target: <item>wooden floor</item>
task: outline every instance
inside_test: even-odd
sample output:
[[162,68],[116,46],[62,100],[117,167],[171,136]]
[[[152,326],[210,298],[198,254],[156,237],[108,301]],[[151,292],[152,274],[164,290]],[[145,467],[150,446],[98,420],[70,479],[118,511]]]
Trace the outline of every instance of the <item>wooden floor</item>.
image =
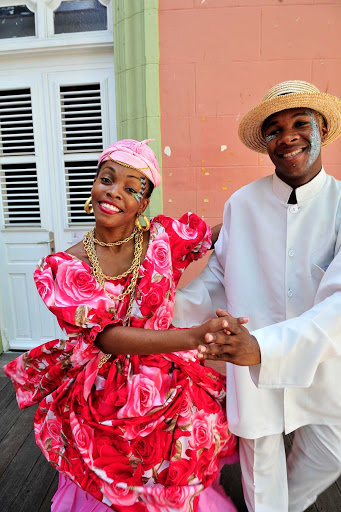
[[[4,364],[16,357],[18,353],[13,352],[0,355],[0,495],[0,512],[50,512],[51,499],[57,489],[58,476],[56,472],[47,462],[34,442],[33,419],[36,407],[20,411],[17,405],[13,386],[1,369]],[[240,469],[238,464],[231,466],[224,466],[222,474],[222,482],[227,493],[233,500],[239,512],[247,512],[243,498],[240,480]],[[307,512],[341,512],[341,478],[319,497],[316,503],[307,509]],[[291,438],[287,435],[286,446],[290,449]]]

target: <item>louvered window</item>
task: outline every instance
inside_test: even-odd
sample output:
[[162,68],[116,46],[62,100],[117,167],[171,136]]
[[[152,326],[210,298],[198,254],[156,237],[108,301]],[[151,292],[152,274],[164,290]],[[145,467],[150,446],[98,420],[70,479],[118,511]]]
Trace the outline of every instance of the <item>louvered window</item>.
[[19,90],[0,91],[0,127],[1,131],[0,136],[0,156],[22,154],[34,154],[34,143],[33,126],[32,111],[31,94],[30,89],[23,89]]
[[[88,85],[66,86],[60,86],[62,133],[67,201],[67,207],[68,225],[91,222],[90,218],[84,211],[84,202],[89,196],[93,180],[96,174],[97,158],[103,147],[101,91],[100,84],[86,84]],[[91,157],[86,158],[84,153],[92,153]]]
[[24,164],[2,164],[1,169],[1,188],[3,204],[4,220],[5,226],[18,224],[23,225],[40,224],[40,214],[38,188],[37,175],[35,163],[28,163]]
[[3,206],[4,224],[8,227],[14,225],[40,225],[40,215],[37,172],[35,160],[35,150],[33,126],[31,92],[29,88],[0,91],[0,170],[1,192]]
[[73,152],[89,152],[98,151],[103,147],[102,128],[101,99],[100,84],[92,84],[92,85],[60,87],[61,98],[62,118],[63,144],[64,153]]
[[65,162],[65,170],[67,194],[67,202],[68,224],[85,223],[90,222],[89,215],[84,212],[84,202],[88,199],[92,186],[93,180],[96,174],[97,168],[97,160],[88,160],[90,161],[76,162]]

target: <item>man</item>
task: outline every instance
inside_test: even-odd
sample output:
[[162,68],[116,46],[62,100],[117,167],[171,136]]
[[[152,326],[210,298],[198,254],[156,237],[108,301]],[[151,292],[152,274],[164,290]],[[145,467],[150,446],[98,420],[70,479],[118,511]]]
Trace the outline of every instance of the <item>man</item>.
[[[230,316],[224,324],[227,333],[206,334],[200,358],[227,360],[227,411],[230,430],[240,437],[240,456],[245,500],[249,511],[264,512],[301,512],[314,502],[319,494],[337,479],[341,471],[341,183],[325,173],[321,159],[321,147],[331,142],[341,134],[341,101],[336,97],[322,93],[312,84],[299,81],[288,81],[273,87],[260,104],[243,117],[239,130],[240,139],[249,148],[262,153],[268,153],[275,166],[275,174],[261,179],[242,188],[227,201],[224,212],[224,222],[213,256],[201,275],[177,295],[176,320],[183,326],[205,321],[224,301]],[[286,464],[282,432],[295,432],[294,446]],[[248,330],[236,320],[243,315],[249,316]]]

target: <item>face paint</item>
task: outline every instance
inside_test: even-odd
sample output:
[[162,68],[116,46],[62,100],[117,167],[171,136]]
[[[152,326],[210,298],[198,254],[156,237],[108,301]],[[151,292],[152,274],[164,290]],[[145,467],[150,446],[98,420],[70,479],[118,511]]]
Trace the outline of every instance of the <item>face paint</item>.
[[268,145],[272,140],[276,138],[276,135],[274,134],[272,135],[267,135],[265,138],[266,144]]
[[144,192],[146,187],[146,178],[142,176],[140,179],[141,183],[141,188],[139,192],[135,194],[133,194],[134,199],[138,202],[140,202],[143,197]]
[[308,168],[315,162],[319,155],[321,150],[321,136],[318,122],[315,116],[312,111],[307,112],[311,120],[311,129],[310,144],[310,148],[308,149],[309,157],[307,164]]

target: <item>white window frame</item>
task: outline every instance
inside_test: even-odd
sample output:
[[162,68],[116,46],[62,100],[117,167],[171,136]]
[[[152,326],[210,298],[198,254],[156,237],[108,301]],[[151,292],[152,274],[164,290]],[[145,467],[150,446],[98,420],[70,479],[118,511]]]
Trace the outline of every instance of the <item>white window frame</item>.
[[[73,231],[79,229],[86,229],[87,223],[83,222],[78,224],[77,222],[71,223],[68,222],[68,214],[66,198],[67,192],[65,177],[65,168],[64,166],[66,161],[80,162],[90,160],[97,161],[102,149],[97,152],[90,152],[84,153],[80,152],[68,153],[63,153],[63,143],[61,118],[60,86],[83,85],[95,82],[100,84],[101,96],[102,129],[103,137],[103,147],[107,147],[113,140],[116,140],[116,122],[114,125],[112,120],[116,119],[116,109],[114,103],[109,113],[109,98],[115,98],[115,85],[113,80],[107,76],[108,74],[107,70],[97,69],[93,80],[89,75],[87,71],[68,72],[67,78],[63,72],[50,73],[49,94],[51,101],[51,135],[55,141],[53,158],[56,163],[56,173],[59,178],[56,184],[58,194],[60,198],[59,205],[59,212],[63,218],[63,229],[66,231]],[[89,216],[89,224],[93,225],[93,217]],[[92,188],[89,187],[89,194]]]
[[[33,79],[7,76],[6,78],[1,75],[1,85],[3,90],[8,90],[26,88],[30,88],[31,92],[32,109],[32,113],[34,133],[35,153],[30,155],[5,156],[1,157],[1,164],[23,163],[34,163],[36,167],[39,190],[46,190],[45,180],[48,178],[44,172],[44,163],[42,159],[41,148],[44,141],[44,135],[40,128],[39,118],[41,110],[41,100],[40,93],[42,85],[38,76]],[[40,209],[40,225],[32,226],[26,228],[32,230],[40,230],[45,229],[48,224],[47,214],[48,208],[47,203],[48,199],[44,194],[39,195]],[[22,224],[5,225],[3,211],[2,194],[0,194],[1,220],[1,230],[6,232],[13,231],[21,231],[26,229]]]

